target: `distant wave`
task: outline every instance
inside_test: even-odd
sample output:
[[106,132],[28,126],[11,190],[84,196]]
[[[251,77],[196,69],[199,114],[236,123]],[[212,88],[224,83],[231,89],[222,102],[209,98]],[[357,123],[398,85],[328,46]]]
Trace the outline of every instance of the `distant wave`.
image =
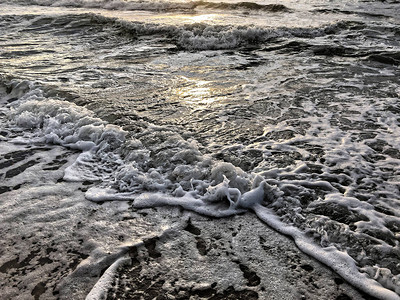
[[273,4],[263,5],[252,2],[227,3],[223,3],[221,2],[219,3],[203,1],[197,1],[192,3],[197,6],[203,6],[207,8],[218,9],[225,9],[230,10],[239,9],[256,10],[272,12],[290,12],[291,10],[285,6],[281,4]]
[[74,0],[17,0],[13,1],[7,0],[1,0],[0,3],[4,3],[24,5],[33,5],[59,7],[91,8],[97,8],[113,10],[136,10],[159,11],[166,11],[164,12],[179,10],[193,10],[199,7],[208,9],[231,10],[250,10],[268,12],[289,12],[292,10],[281,4],[273,4],[263,5],[252,2],[226,3],[219,3],[203,1],[178,2],[158,1],[142,1],[138,2],[121,0],[116,0],[112,1],[108,0],[82,0],[78,1]]
[[[319,28],[289,28],[285,27],[271,28],[252,26],[224,25],[213,25],[201,23],[178,25],[171,25],[152,23],[126,21],[116,18],[106,17],[101,15],[89,13],[90,14],[78,14],[59,16],[40,16],[29,15],[14,17],[16,16],[4,16],[1,18],[16,18],[12,23],[20,24],[22,18],[29,20],[24,29],[19,30],[27,31],[54,30],[64,32],[81,29],[107,26],[112,29],[109,33],[118,35],[122,34],[131,36],[134,39],[141,36],[157,36],[165,38],[166,42],[175,44],[180,49],[193,51],[204,50],[223,50],[253,47],[263,47],[282,39],[299,38],[311,38],[334,34],[344,30],[348,30],[359,29],[363,27],[363,23],[342,21]],[[9,21],[7,26],[11,26]]]
[[353,11],[337,9],[317,9],[312,12],[319,14],[324,14],[328,13],[335,14],[354,15],[358,15],[370,17],[381,18],[387,18],[391,17],[383,14],[381,14],[372,12],[358,11]]
[[212,50],[233,49],[243,47],[259,46],[277,39],[294,37],[303,38],[310,38],[332,34],[342,30],[351,29],[354,24],[353,22],[340,22],[320,28],[288,28],[284,27],[272,29],[254,26],[232,26],[212,25],[200,23],[190,24],[186,24],[181,26],[165,25],[151,23],[131,22],[126,21],[115,18],[111,18],[93,14],[91,16],[91,21],[110,25],[126,33],[134,36],[155,35],[163,35],[167,37],[179,47],[186,50]]

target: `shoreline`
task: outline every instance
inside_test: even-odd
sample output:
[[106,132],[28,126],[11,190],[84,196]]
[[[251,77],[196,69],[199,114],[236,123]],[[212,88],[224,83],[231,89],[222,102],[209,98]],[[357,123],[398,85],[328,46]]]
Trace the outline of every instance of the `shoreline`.
[[[5,235],[1,241],[0,278],[3,295],[8,298],[63,299],[84,299],[114,261],[122,257],[130,257],[129,263],[115,270],[110,286],[109,295],[114,295],[121,299],[132,299],[142,296],[146,299],[156,296],[161,299],[374,299],[358,291],[327,267],[303,253],[296,247],[293,241],[270,228],[250,212],[225,218],[209,218],[175,207],[162,207],[136,210],[127,201],[96,204],[83,198],[88,183],[68,182],[62,181],[63,172],[67,164],[56,170],[44,171],[36,179],[36,183],[23,185],[16,191],[6,192],[0,195],[1,222]],[[30,177],[37,170],[43,169],[42,161],[16,176]],[[60,147],[54,147],[53,151],[66,151]]]

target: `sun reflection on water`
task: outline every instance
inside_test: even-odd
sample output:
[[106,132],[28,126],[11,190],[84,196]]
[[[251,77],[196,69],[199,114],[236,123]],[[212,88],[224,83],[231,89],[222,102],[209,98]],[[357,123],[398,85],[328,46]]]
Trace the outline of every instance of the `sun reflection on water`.
[[218,16],[217,14],[203,14],[205,15],[200,15],[192,16],[190,19],[194,22],[196,23],[201,22],[211,21],[215,20]]
[[205,23],[211,24],[215,24],[220,22],[224,15],[218,14],[175,14],[171,15],[165,15],[153,16],[154,20],[158,20],[160,22],[170,24],[175,24],[179,23],[184,24]]
[[220,100],[221,97],[218,97],[216,88],[211,86],[212,82],[208,81],[185,78],[189,84],[180,88],[176,91],[179,98],[185,102],[189,104],[200,105],[208,105]]

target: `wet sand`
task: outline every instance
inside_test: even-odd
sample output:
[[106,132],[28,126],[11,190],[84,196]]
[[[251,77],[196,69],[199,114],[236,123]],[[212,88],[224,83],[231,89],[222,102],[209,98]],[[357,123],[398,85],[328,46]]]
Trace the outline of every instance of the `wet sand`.
[[[361,294],[328,268],[298,250],[293,241],[271,229],[251,213],[247,213],[228,218],[212,219],[188,212],[178,207],[164,207],[139,210],[132,208],[130,202],[114,202],[92,203],[84,198],[84,192],[90,186],[91,182],[77,183],[62,181],[63,170],[69,165],[60,163],[57,168],[44,167],[45,155],[36,159],[37,168],[20,168],[15,180],[24,173],[24,182],[17,189],[11,186],[0,194],[0,211],[3,236],[0,242],[0,281],[4,299],[84,299],[90,293],[103,296],[108,299],[358,299],[373,299]],[[111,273],[109,268],[121,257],[125,261]],[[21,156],[35,153],[34,148],[16,153]],[[33,176],[35,180],[34,186],[25,180]],[[91,290],[100,281],[100,290]],[[51,151],[65,151],[58,146]]]

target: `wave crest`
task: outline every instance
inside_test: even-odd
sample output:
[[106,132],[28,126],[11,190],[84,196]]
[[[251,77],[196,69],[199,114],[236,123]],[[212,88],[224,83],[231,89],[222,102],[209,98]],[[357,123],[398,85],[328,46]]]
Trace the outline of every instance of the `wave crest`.
[[288,28],[284,27],[278,28],[266,28],[254,26],[243,26],[211,25],[202,23],[188,24],[180,26],[150,23],[130,22],[115,18],[111,18],[93,14],[92,19],[93,21],[113,26],[124,32],[135,36],[154,35],[163,35],[176,43],[178,47],[187,50],[220,50],[262,45],[280,38],[289,38],[293,37],[306,38],[312,38],[336,33],[343,30],[350,29],[354,26],[354,22],[349,22],[343,21],[320,28]]

